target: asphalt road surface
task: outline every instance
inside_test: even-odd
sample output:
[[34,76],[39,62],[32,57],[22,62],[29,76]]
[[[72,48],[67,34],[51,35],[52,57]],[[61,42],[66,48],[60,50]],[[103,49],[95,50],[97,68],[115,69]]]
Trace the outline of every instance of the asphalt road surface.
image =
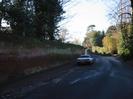
[[96,58],[96,62],[92,65],[81,66],[77,66],[74,62],[68,66],[67,65],[63,67],[43,72],[24,79],[13,84],[11,84],[5,87],[2,91],[0,95],[0,99],[133,99],[133,70],[128,68],[125,64],[116,58],[115,57],[99,56],[93,56]]

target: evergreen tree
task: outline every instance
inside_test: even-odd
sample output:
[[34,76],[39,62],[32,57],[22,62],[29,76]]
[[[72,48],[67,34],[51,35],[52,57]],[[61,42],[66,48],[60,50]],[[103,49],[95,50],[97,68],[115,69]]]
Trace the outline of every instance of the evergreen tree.
[[47,39],[52,40],[56,39],[55,38],[57,26],[58,22],[61,21],[62,17],[61,16],[63,13],[63,9],[61,4],[62,4],[60,0],[38,0],[40,1],[34,0],[35,12],[35,23],[36,33],[39,38]]
[[12,30],[12,34],[17,37],[24,38],[30,37],[34,37],[39,39],[48,40],[54,40],[56,35],[58,35],[57,31],[58,29],[58,23],[63,19],[62,14],[64,13],[63,8],[63,1],[61,0],[2,0],[0,3],[0,23],[2,19],[6,20],[10,25]]

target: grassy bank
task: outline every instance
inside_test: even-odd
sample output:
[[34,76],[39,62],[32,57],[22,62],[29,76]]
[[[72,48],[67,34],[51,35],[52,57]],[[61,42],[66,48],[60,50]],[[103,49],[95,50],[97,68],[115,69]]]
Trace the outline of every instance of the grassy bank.
[[28,41],[18,42],[17,43],[11,42],[0,42],[0,82],[3,82],[8,80],[9,79],[13,79],[17,77],[18,78],[22,76],[30,75],[35,73],[38,72],[52,68],[57,66],[61,66],[61,64],[63,64],[68,63],[74,59],[76,59],[77,56],[82,53],[83,48],[80,46],[71,44],[67,44],[56,41],[46,41],[30,40],[26,40]]

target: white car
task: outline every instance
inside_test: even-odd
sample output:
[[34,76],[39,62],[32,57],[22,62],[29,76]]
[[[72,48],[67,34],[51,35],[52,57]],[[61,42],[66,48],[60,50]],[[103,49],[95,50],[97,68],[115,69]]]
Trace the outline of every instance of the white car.
[[91,55],[82,55],[78,58],[77,59],[77,64],[80,64],[78,65],[83,64],[90,64],[94,63],[95,59],[92,57],[91,56]]

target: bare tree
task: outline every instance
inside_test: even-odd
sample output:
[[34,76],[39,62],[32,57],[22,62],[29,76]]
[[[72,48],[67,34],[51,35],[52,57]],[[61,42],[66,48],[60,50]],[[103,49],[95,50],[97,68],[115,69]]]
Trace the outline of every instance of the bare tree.
[[115,4],[114,8],[109,8],[111,9],[109,15],[110,19],[112,20],[113,18],[113,22],[115,19],[115,23],[119,24],[126,23],[131,23],[131,14],[132,16],[131,12],[132,14],[131,8],[131,4],[130,0],[117,0],[117,3],[116,0],[112,0],[116,5]]
[[61,30],[60,28],[59,39],[61,42],[65,42],[69,34],[67,29],[63,28]]
[[77,45],[81,45],[81,42],[79,38],[74,38],[73,42],[72,43]]

